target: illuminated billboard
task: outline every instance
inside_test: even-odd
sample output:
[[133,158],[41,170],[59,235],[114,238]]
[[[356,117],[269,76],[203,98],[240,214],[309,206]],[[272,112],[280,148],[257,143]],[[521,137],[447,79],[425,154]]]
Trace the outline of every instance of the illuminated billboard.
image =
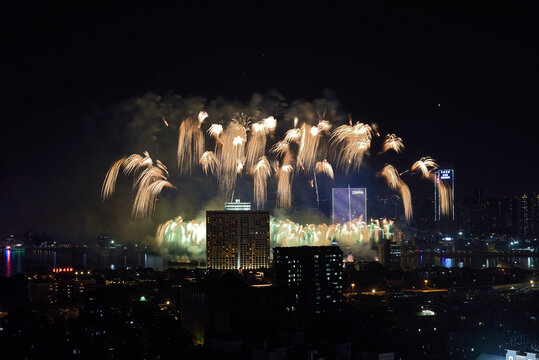
[[451,180],[452,178],[452,171],[454,170],[448,169],[443,169],[445,170],[440,170],[438,171],[440,175],[440,179],[443,180]]
[[332,188],[332,219],[333,223],[344,223],[356,220],[366,221],[367,213],[367,188]]

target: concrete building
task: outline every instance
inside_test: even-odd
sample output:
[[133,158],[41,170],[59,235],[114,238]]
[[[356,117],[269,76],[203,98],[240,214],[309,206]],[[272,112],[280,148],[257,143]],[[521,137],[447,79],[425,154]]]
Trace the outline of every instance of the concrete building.
[[253,269],[269,267],[270,255],[269,211],[230,210],[223,211],[206,211],[206,244],[207,268],[226,270],[233,269]]

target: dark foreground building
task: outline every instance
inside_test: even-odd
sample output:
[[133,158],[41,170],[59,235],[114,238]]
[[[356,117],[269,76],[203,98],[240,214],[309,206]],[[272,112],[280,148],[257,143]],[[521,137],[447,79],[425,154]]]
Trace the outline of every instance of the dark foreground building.
[[401,245],[398,243],[389,239],[381,239],[378,244],[378,254],[379,262],[383,264],[387,268],[390,270],[400,270],[401,254]]
[[306,317],[319,314],[341,313],[343,303],[343,251],[337,246],[324,246],[314,247],[305,246],[301,247],[274,247],[275,286],[281,289],[284,297],[284,303],[288,311],[293,312],[302,311]]

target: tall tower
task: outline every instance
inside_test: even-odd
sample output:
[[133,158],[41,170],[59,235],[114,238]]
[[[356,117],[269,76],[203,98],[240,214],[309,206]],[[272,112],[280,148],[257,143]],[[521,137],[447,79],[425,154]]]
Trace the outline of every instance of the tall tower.
[[[206,211],[206,252],[208,268],[219,269],[253,269],[265,267],[269,267],[270,255],[269,211],[234,210],[220,211]],[[245,204],[239,202],[231,204]]]
[[434,172],[435,179],[434,190],[434,199],[435,203],[434,214],[434,218],[437,230],[443,233],[450,233],[454,232],[456,227],[455,214],[455,180],[454,169],[448,168],[440,169]]
[[366,222],[367,210],[367,188],[332,188],[332,219],[333,223],[345,223],[360,219]]

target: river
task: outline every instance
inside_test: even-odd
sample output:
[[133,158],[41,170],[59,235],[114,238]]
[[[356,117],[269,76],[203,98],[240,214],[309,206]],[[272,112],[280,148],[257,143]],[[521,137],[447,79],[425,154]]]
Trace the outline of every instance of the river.
[[[81,266],[85,268],[106,268],[113,269],[123,267],[147,267],[162,271],[168,267],[168,262],[159,255],[140,251],[106,250],[64,250],[60,251],[50,250],[27,249],[23,251],[9,251],[2,248],[0,259],[0,276],[9,277],[17,273],[25,273],[40,268],[51,269],[55,267],[72,267]],[[416,254],[418,255],[405,256],[401,257],[401,266],[405,269],[424,264],[433,264],[446,267],[466,267],[475,269],[496,267],[500,262],[504,264],[512,264],[523,269],[536,269],[539,263],[538,257],[525,256],[515,257],[499,256],[477,256],[443,257],[433,254]]]
[[85,268],[108,268],[113,269],[121,267],[147,267],[162,271],[166,266],[166,261],[159,255],[140,251],[106,250],[63,250],[59,251],[53,250],[27,249],[24,251],[10,251],[2,249],[0,260],[0,276],[12,276],[17,273],[25,273],[40,268],[44,268],[49,270],[56,267],[70,267],[81,266]]

